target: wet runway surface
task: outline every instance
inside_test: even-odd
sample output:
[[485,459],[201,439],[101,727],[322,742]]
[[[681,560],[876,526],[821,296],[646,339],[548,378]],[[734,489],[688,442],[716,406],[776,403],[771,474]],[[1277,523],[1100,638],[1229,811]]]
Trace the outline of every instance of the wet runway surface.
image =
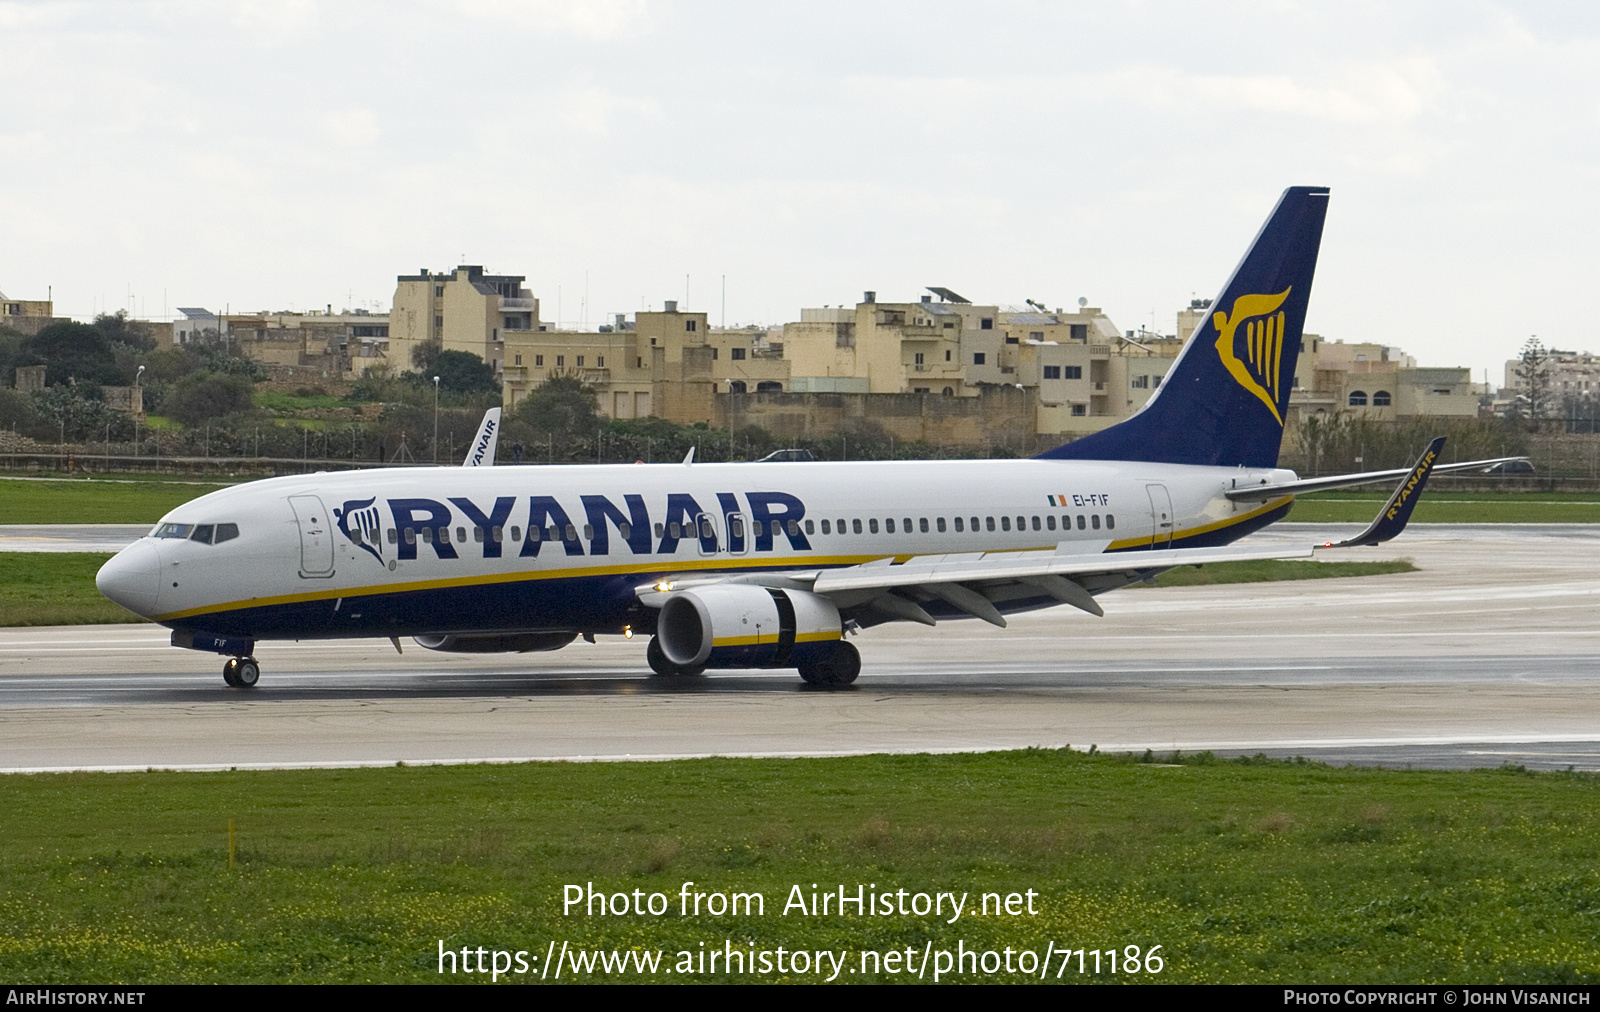
[[[372,640],[260,645],[263,680],[254,691],[228,690],[220,682],[221,657],[170,648],[165,630],[150,625],[0,630],[0,769],[295,766],[723,755],[797,755],[1047,747],[1296,755],[1332,762],[1447,768],[1524,764],[1531,768],[1600,769],[1600,530],[1585,525],[1429,525],[1381,548],[1340,553],[1339,559],[1411,558],[1421,572],[1362,578],[1120,591],[1103,597],[1104,620],[1064,608],[1013,618],[1007,631],[972,622],[871,629],[855,640],[866,661],[857,685],[839,693],[810,689],[792,671],[715,673],[685,681],[652,678],[643,662],[644,640],[603,639],[550,654],[457,656]],[[1345,525],[1281,525],[1253,542],[1323,540],[1345,532]]]

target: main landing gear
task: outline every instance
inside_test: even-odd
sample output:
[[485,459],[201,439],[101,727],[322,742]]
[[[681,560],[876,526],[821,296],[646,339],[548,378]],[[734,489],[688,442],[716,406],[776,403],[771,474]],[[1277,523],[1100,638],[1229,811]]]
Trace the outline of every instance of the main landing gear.
[[703,665],[692,667],[681,667],[672,663],[666,656],[660,645],[657,637],[652,636],[647,647],[646,659],[653,672],[660,677],[691,677],[701,675],[705,669]]
[[236,688],[253,688],[258,682],[260,675],[259,665],[254,657],[236,657],[227,661],[223,669],[223,679],[228,686]]
[[[861,668],[860,652],[851,644],[841,639],[826,660],[797,667],[799,674],[807,684],[825,688],[836,688],[849,685],[857,679]],[[705,671],[704,665],[686,668],[673,664],[665,655],[656,637],[652,637],[647,648],[646,659],[653,672],[663,678],[698,676]]]
[[841,687],[853,683],[860,673],[861,661],[859,651],[849,642],[840,640],[831,656],[825,661],[799,667],[799,674],[807,684],[823,687]]

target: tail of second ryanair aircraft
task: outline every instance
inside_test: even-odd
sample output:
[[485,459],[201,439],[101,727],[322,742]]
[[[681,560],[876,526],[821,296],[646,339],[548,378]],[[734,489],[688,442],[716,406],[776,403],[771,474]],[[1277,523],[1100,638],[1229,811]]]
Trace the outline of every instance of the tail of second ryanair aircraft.
[[1292,187],[1286,190],[1245,256],[1149,402],[1125,421],[1040,455],[1044,458],[1126,460],[1191,464],[1261,467],[1276,466],[1318,252],[1329,190],[1323,187]]

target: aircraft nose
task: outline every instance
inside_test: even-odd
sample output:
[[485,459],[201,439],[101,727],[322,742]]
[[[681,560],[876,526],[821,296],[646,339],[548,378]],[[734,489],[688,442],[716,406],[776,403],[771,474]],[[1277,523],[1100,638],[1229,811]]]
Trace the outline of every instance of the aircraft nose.
[[147,541],[139,541],[109,559],[96,574],[96,586],[105,597],[136,614],[147,616],[154,612],[161,573],[159,552],[155,546]]

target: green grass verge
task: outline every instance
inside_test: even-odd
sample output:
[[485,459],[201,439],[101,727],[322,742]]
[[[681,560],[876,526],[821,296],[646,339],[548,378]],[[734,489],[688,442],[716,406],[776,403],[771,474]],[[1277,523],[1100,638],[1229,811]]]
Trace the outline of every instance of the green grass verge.
[[[1160,947],[1166,968],[1152,979],[1167,982],[1600,982],[1600,778],[1583,774],[1400,772],[1257,760],[1156,765],[1078,752],[1033,750],[990,754],[249,772],[5,776],[0,847],[0,978],[42,983],[438,981],[438,946],[528,951],[541,964],[549,948],[665,951],[663,968],[704,949],[848,950],[840,981],[907,981],[908,974],[861,973],[861,950],[935,950]],[[808,900],[815,889],[968,893],[964,917],[783,914],[795,885]],[[666,915],[563,915],[563,887],[593,883],[598,891],[664,897]],[[683,883],[702,893],[761,893],[764,916],[680,915]],[[1035,890],[1034,915],[973,915],[982,893],[1019,894]],[[657,972],[654,981],[771,980],[773,976]],[[1062,981],[1131,980],[1073,964]],[[564,980],[641,979],[637,974],[571,973]],[[228,820],[237,828],[237,865],[228,866]],[[1004,972],[952,980],[1027,980]]]
[[109,478],[50,480],[0,478],[0,523],[11,524],[139,523],[153,523],[170,510],[208,492],[227,487],[227,483],[208,483],[197,481],[146,481]]
[[[1428,490],[1418,504],[1412,519],[1412,523],[1600,523],[1600,497],[1592,493],[1510,493],[1438,492]],[[1298,497],[1288,519],[1298,522],[1350,522],[1369,523],[1390,493],[1386,492],[1332,492]]]
[[[1263,560],[1211,564],[1200,567],[1183,567],[1167,571],[1156,578],[1153,585],[1159,587],[1285,581],[1392,574],[1418,571],[1410,560],[1359,562],[1336,562],[1285,560]],[[1140,587],[1152,585],[1140,583],[1133,586]]]
[[95,573],[112,556],[108,553],[34,553],[0,552],[0,626],[72,625],[139,622],[144,620],[101,596],[95,585]]
[[349,403],[336,396],[330,395],[318,395],[298,396],[276,391],[258,391],[253,394],[253,402],[258,407],[274,410],[323,410],[342,407],[349,407]]

